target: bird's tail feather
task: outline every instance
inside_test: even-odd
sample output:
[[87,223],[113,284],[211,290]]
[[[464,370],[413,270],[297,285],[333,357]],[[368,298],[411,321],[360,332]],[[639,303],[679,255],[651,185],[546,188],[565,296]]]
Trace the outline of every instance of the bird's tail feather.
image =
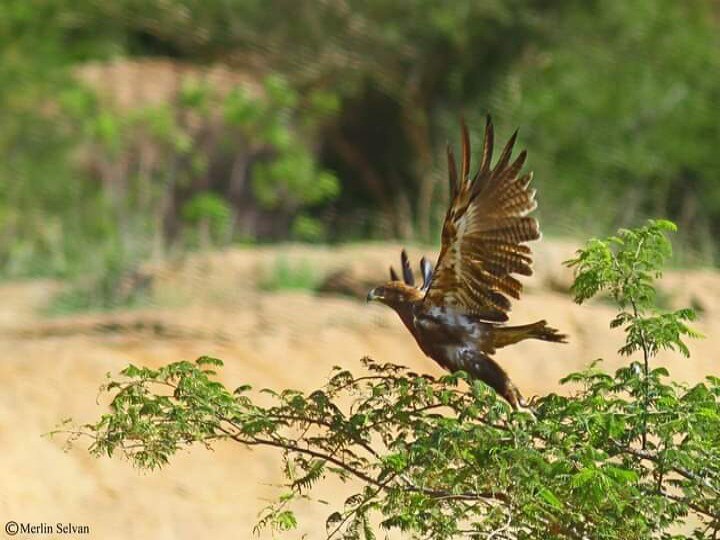
[[556,329],[548,326],[546,320],[542,320],[531,324],[517,326],[495,327],[494,334],[493,344],[495,348],[500,348],[527,339],[535,339],[552,342],[566,343],[567,336],[561,333]]

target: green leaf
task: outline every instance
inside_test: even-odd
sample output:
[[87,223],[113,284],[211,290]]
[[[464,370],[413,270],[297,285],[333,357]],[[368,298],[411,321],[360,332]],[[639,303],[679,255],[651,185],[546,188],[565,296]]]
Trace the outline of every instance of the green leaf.
[[562,503],[551,491],[544,487],[539,490],[538,494],[542,500],[554,507],[558,509],[562,507]]
[[196,362],[198,366],[213,365],[213,366],[222,367],[224,364],[222,360],[213,357],[205,356],[197,358]]

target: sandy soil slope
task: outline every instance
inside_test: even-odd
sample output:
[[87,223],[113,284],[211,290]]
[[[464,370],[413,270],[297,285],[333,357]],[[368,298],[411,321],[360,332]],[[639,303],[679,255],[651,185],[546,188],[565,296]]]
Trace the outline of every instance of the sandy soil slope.
[[[81,442],[65,453],[62,439],[41,436],[69,416],[80,422],[96,419],[104,410],[96,403],[97,389],[108,372],[116,372],[130,362],[155,366],[208,353],[226,360],[220,378],[231,387],[246,383],[257,386],[290,387],[309,390],[322,383],[333,365],[356,367],[364,355],[438,375],[441,371],[419,351],[394,314],[381,307],[338,296],[319,296],[306,292],[258,292],[257,282],[281,259],[289,264],[306,264],[322,273],[349,267],[355,274],[383,278],[388,264],[397,262],[398,246],[362,245],[331,249],[284,246],[278,248],[240,249],[191,257],[183,262],[153,267],[155,304],[139,310],[46,319],[37,314],[58,286],[47,282],[0,284],[0,375],[4,388],[0,396],[0,521],[43,523],[68,522],[90,526],[92,538],[249,538],[258,512],[276,491],[280,479],[277,456],[265,451],[249,451],[230,445],[220,445],[212,452],[198,448],[178,455],[166,469],[151,473],[139,472],[123,461],[89,457]],[[618,366],[614,353],[621,343],[622,333],[607,329],[612,309],[602,302],[579,308],[564,291],[572,278],[559,263],[573,253],[573,244],[545,242],[538,247],[537,275],[528,281],[528,295],[514,306],[511,322],[524,323],[543,318],[570,335],[570,344],[560,346],[530,341],[501,352],[497,357],[527,396],[559,390],[557,379],[597,358],[607,357],[606,368]],[[709,271],[671,272],[663,282],[670,304],[696,303],[705,310],[696,327],[709,338],[691,343],[692,361],[666,353],[660,361],[678,378],[692,382],[719,371],[716,353],[720,346],[720,275]],[[321,538],[330,507],[308,503],[300,513],[301,528],[286,538]],[[328,486],[319,495],[341,506],[344,490]],[[410,249],[413,258],[419,258],[420,249]]]

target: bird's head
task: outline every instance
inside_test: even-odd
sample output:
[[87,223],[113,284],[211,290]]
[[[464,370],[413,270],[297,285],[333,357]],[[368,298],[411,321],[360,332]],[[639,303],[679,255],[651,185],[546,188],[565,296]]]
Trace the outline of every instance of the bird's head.
[[395,308],[402,305],[422,298],[423,294],[418,288],[408,285],[401,281],[389,281],[383,285],[376,287],[369,291],[367,298],[367,302],[377,301],[390,307]]
[[403,249],[401,254],[402,274],[402,280],[391,266],[390,268],[390,281],[369,291],[367,297],[367,301],[377,301],[382,303],[397,310],[398,308],[411,302],[421,300],[429,286],[432,274],[432,268],[429,262],[423,257],[420,264],[423,278],[423,284],[419,288],[415,286],[415,280],[406,251]]

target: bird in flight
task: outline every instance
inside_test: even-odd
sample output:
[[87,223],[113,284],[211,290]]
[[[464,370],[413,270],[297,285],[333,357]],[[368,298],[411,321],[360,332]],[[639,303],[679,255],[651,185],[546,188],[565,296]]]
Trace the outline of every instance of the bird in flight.
[[390,266],[390,281],[371,290],[367,297],[367,301],[379,301],[395,310],[424,353],[449,371],[465,370],[472,378],[480,379],[493,388],[516,409],[526,405],[521,394],[503,369],[491,358],[497,349],[528,339],[565,343],[566,336],[548,326],[545,320],[518,326],[506,326],[511,298],[519,299],[522,285],[512,274],[531,275],[532,252],[526,243],[541,238],[537,219],[528,216],[536,207],[535,190],[529,187],[533,173],[520,174],[526,158],[525,150],[510,161],[517,132],[509,139],[496,163],[492,166],[494,138],[493,123],[488,115],[478,171],[470,177],[471,158],[470,141],[466,125],[462,122],[462,157],[459,170],[451,146],[447,149],[451,203],[444,220],[440,254],[435,268],[423,257],[420,262],[423,283],[417,286],[405,249],[401,254],[402,280]]

